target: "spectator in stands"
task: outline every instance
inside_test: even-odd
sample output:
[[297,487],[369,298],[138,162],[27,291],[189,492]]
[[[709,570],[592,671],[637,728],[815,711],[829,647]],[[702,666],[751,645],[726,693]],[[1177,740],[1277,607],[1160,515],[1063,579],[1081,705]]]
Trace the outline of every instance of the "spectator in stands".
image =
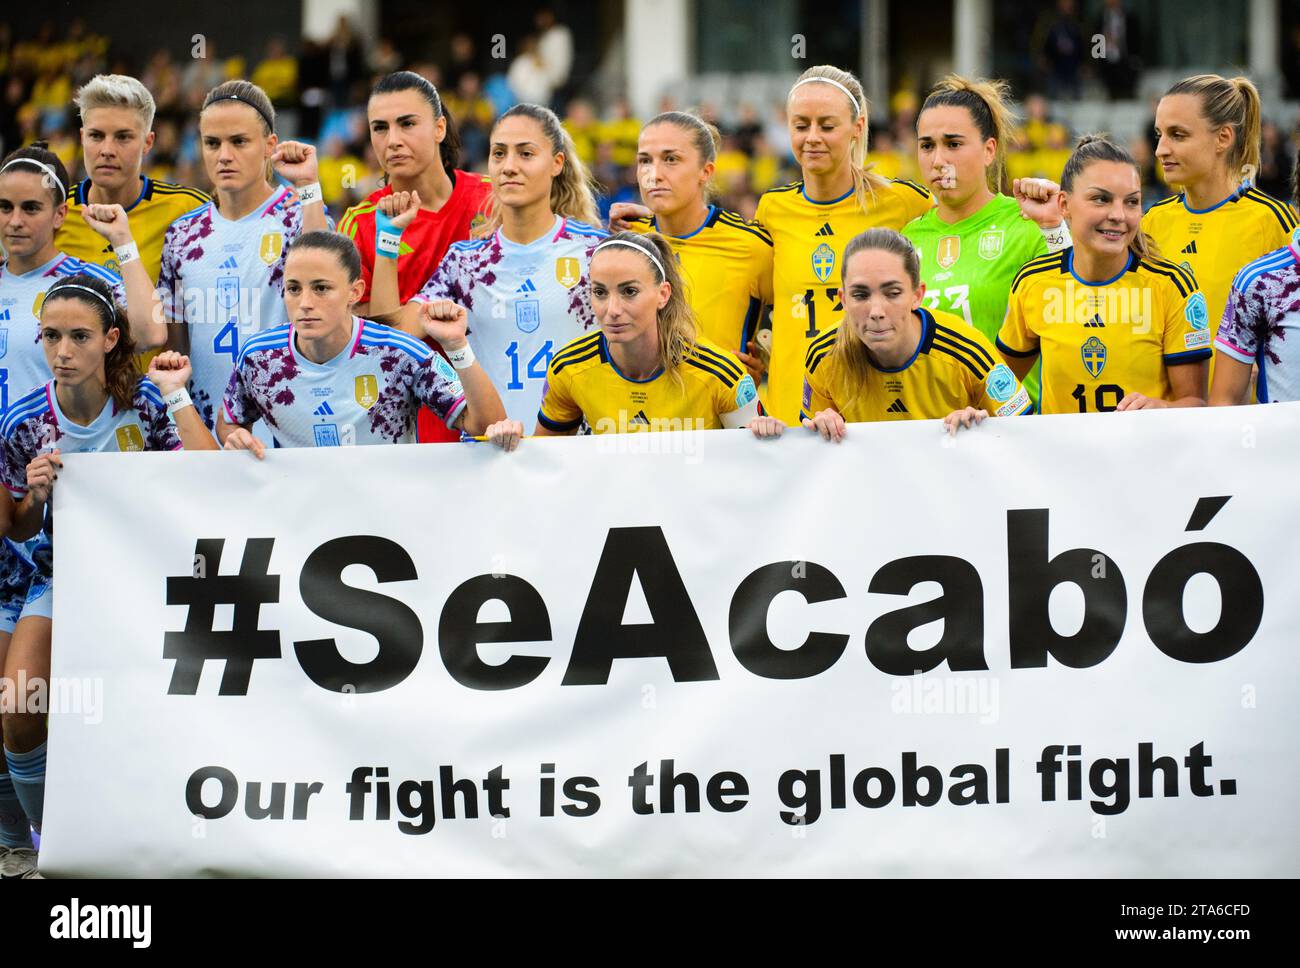
[[457,33],[450,39],[450,53],[448,65],[445,72],[445,83],[448,88],[453,89],[458,88],[461,77],[468,72],[482,73],[477,51],[472,37],[465,33]]
[[1093,34],[1104,37],[1103,59],[1099,65],[1101,77],[1111,100],[1121,100],[1133,97],[1136,76],[1140,66],[1140,54],[1141,48],[1138,21],[1136,15],[1124,9],[1123,0],[1106,0],[1098,21],[1094,25]]
[[291,106],[296,100],[298,65],[297,59],[289,54],[282,38],[274,37],[268,42],[265,56],[252,73],[251,82],[263,90],[277,108]]
[[360,44],[356,38],[350,21],[345,15],[340,15],[333,33],[327,42],[325,48],[328,85],[332,101],[335,106],[347,106],[353,103],[352,97],[354,85],[364,78],[364,58]]
[[367,60],[369,70],[373,74],[385,75],[401,69],[403,64],[403,58],[391,38],[385,37],[380,40],[378,45],[369,53]]
[[1278,199],[1285,199],[1290,193],[1291,182],[1290,159],[1291,151],[1286,143],[1278,126],[1270,121],[1263,121],[1261,131],[1261,145],[1260,168],[1255,180],[1257,188]]
[[526,35],[520,43],[519,52],[511,63],[506,76],[512,94],[518,102],[534,103],[542,105],[549,105],[554,87],[551,73],[542,59],[539,50],[538,38],[534,35]]
[[551,82],[554,97],[562,101],[567,101],[570,91],[570,82],[574,53],[574,45],[570,28],[557,22],[554,12],[549,7],[537,11],[534,21],[538,39],[538,53]]
[[1048,94],[1050,98],[1077,100],[1080,94],[1080,72],[1085,50],[1084,38],[1076,17],[1074,0],[1058,0],[1055,15],[1045,23],[1040,51],[1040,64],[1046,79]]

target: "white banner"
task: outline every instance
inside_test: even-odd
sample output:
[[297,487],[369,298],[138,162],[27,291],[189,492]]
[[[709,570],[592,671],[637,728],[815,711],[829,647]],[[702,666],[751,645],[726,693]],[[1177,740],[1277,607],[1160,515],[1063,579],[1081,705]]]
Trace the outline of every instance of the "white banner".
[[510,455],[484,445],[273,451],[262,464],[244,454],[70,455],[57,492],[54,685],[81,684],[82,705],[52,715],[42,868],[49,873],[103,875],[647,874],[1120,875],[1300,875],[1298,726],[1300,404],[1245,408],[1001,419],[946,442],[938,422],[854,425],[838,447],[798,430],[770,443],[733,431],[528,441]]

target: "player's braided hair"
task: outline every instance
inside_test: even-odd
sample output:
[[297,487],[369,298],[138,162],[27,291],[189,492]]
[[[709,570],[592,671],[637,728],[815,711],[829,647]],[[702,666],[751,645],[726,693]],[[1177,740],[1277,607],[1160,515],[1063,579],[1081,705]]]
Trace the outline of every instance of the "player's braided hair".
[[[1081,137],[1064,167],[1061,178],[1061,188],[1063,192],[1071,192],[1076,179],[1088,165],[1098,161],[1106,161],[1131,165],[1141,178],[1141,170],[1130,152],[1106,139],[1103,135],[1091,134]],[[1160,253],[1155,241],[1140,227],[1130,244],[1131,250],[1138,259],[1158,258]]]
[[[695,316],[690,304],[685,280],[680,270],[676,256],[666,240],[658,233],[639,234],[625,231],[613,234],[598,247],[605,252],[627,252],[629,244],[645,254],[645,262],[656,285],[666,280],[672,291],[667,302],[657,313],[657,329],[659,341],[659,361],[664,373],[679,386],[684,382],[679,371],[688,355],[695,348],[697,328]],[[609,242],[626,243],[614,245]]]
[[1200,104],[1202,116],[1214,129],[1229,125],[1233,131],[1234,139],[1225,159],[1231,172],[1242,182],[1252,182],[1259,171],[1261,160],[1261,102],[1259,92],[1249,78],[1242,76],[1227,79],[1215,74],[1200,74],[1183,79],[1169,88],[1165,95],[1188,94],[1196,97]]
[[[6,156],[0,163],[0,169],[5,169],[12,162],[26,160],[40,164],[16,165],[8,169],[7,173],[18,171],[36,174],[42,177],[42,183],[49,192],[53,203],[57,207],[69,197],[69,176],[63,163],[56,154],[48,150],[48,144],[43,141],[37,141],[28,146],[17,149]],[[47,169],[53,171],[57,184],[52,184]]]
[[445,118],[445,132],[443,140],[439,144],[439,159],[444,170],[450,174],[458,165],[460,160],[461,142],[452,116],[446,109],[435,86],[421,75],[412,71],[404,70],[384,75],[371,90],[371,96],[408,90],[415,90],[430,104],[435,121],[439,118]]
[[78,273],[59,280],[46,293],[41,309],[42,317],[52,301],[75,299],[91,309],[101,321],[104,333],[115,327],[120,332],[116,343],[105,356],[105,387],[119,410],[132,406],[134,394],[141,375],[136,363],[136,347],[131,337],[125,309],[115,302],[113,290],[101,278],[85,273]]
[[[492,132],[505,120],[512,117],[525,117],[537,122],[549,144],[553,154],[563,154],[564,162],[561,171],[553,178],[550,191],[550,208],[554,214],[593,225],[599,224],[594,180],[579,156],[574,142],[553,111],[537,104],[521,103],[513,106],[497,118],[493,125]],[[478,233],[484,236],[492,234],[502,223],[504,205],[494,196],[491,205],[491,215]]]
[[[844,377],[835,398],[841,405],[841,409],[851,406],[856,399],[865,392],[876,369],[872,362],[866,346],[858,336],[851,322],[846,318],[839,324],[834,350],[842,365]],[[877,250],[892,253],[899,257],[914,290],[920,287],[921,280],[919,256],[911,241],[895,230],[880,227],[867,230],[854,237],[846,246],[841,263],[841,284],[845,285],[847,268],[853,256],[865,250]]]
[[989,186],[994,193],[1011,194],[1011,183],[1006,166],[1006,147],[1011,138],[1014,120],[1009,104],[1010,88],[1004,80],[974,80],[951,73],[939,82],[926,98],[917,117],[933,107],[950,106],[964,108],[968,111],[982,139],[994,138],[997,144],[993,164],[985,170]]
[[[652,127],[663,124],[671,125],[687,133],[699,156],[701,167],[715,161],[721,146],[721,138],[716,126],[691,113],[679,111],[667,111],[659,114],[649,120],[642,128],[643,133]],[[704,195],[707,202],[717,193],[710,181],[704,187]]]
[[853,178],[855,199],[861,212],[869,213],[874,202],[874,188],[888,184],[888,180],[874,172],[866,160],[868,136],[867,115],[869,107],[861,84],[853,74],[831,65],[818,65],[807,69],[800,75],[791,91],[791,97],[796,89],[805,82],[813,80],[825,81],[837,90],[842,88],[848,91],[851,108],[851,123],[863,118],[864,124],[861,136],[853,139],[850,144],[850,162]]

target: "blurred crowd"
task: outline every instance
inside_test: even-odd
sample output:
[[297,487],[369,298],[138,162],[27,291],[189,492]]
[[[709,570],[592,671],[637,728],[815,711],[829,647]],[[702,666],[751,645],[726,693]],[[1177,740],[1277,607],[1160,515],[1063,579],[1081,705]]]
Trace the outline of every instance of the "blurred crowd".
[[[396,69],[414,69],[436,85],[461,134],[463,168],[485,172],[489,132],[495,116],[518,100],[549,104],[559,113],[600,187],[605,213],[612,202],[638,199],[635,166],[637,139],[645,119],[634,116],[625,97],[594,98],[572,75],[572,33],[548,9],[538,12],[532,33],[516,45],[513,58],[496,59],[468,34],[453,35],[445,62],[405,62],[392,38],[367,47],[345,17],[325,42],[272,37],[261,51],[220,51],[210,42],[179,57],[170,50],[158,50],[138,64],[114,50],[111,38],[96,34],[80,19],[59,27],[50,22],[32,38],[16,38],[0,23],[0,143],[5,153],[39,138],[46,141],[77,177],[82,177],[73,94],[96,72],[125,73],[140,77],[157,99],[156,142],[146,162],[149,175],[208,189],[199,153],[196,115],[207,91],[226,79],[246,77],[263,88],[276,106],[280,136],[305,139],[318,145],[322,188],[334,217],[378,187],[382,174],[371,150],[365,114],[368,90],[379,77]],[[797,179],[782,103],[680,104],[665,96],[657,110],[692,110],[718,126],[723,139],[714,177],[720,205],[751,218],[763,190]],[[1059,176],[1077,133],[1054,118],[1045,92],[1023,94],[1021,125],[1007,154],[1011,176]],[[928,181],[917,168],[914,129],[922,93],[907,88],[896,92],[870,127],[869,160],[882,175]],[[1267,122],[1263,130],[1263,165],[1256,183],[1275,197],[1288,197],[1296,131],[1286,132]],[[1152,139],[1145,135],[1129,145],[1145,170],[1144,203],[1149,205],[1170,193],[1154,161]],[[1046,78],[1047,89],[1067,98],[1060,79]],[[1070,14],[1073,0],[1062,0],[1058,13]],[[1123,10],[1115,0],[1105,10]]]

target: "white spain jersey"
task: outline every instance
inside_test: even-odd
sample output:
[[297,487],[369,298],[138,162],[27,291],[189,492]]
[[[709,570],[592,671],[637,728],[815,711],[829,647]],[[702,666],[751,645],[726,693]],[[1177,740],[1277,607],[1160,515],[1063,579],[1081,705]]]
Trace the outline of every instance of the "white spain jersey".
[[60,279],[79,273],[86,273],[107,282],[113,289],[116,301],[125,307],[125,293],[119,277],[101,266],[59,253],[53,260],[24,274],[11,273],[6,262],[0,261],[0,420],[10,405],[34,389],[45,384],[52,377],[40,341],[39,311],[47,290]]
[[174,322],[187,324],[192,369],[191,392],[194,404],[211,430],[215,425],[216,411],[244,344],[252,335],[282,325],[288,319],[282,296],[286,249],[301,233],[301,204],[289,188],[277,188],[260,207],[237,221],[226,219],[211,201],[176,219],[168,229],[164,240],[158,288],[164,311]]
[[250,427],[259,418],[268,425],[278,447],[316,447],[415,442],[416,413],[421,405],[427,406],[451,427],[465,407],[464,391],[450,364],[420,341],[396,329],[353,316],[352,338],[338,356],[322,365],[307,360],[296,345],[293,327],[288,324],[251,337],[243,349],[224,398],[226,421]]
[[432,277],[414,298],[418,301],[451,300],[468,310],[468,338],[479,364],[484,368],[501,397],[509,418],[522,422],[529,431],[534,426],[550,361],[561,348],[596,325],[591,308],[588,265],[592,250],[609,233],[558,215],[553,228],[540,238],[526,245],[508,241],[498,229],[490,238],[453,243]]

